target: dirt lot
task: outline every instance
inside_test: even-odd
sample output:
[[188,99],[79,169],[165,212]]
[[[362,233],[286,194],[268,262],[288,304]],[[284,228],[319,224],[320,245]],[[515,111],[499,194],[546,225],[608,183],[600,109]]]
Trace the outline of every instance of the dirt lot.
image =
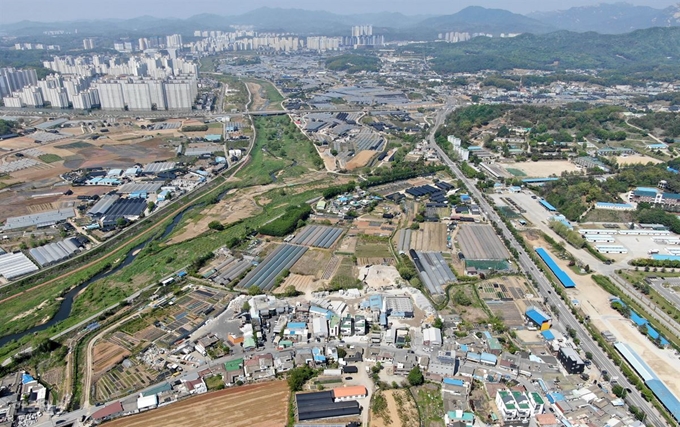
[[346,235],[341,241],[338,246],[336,252],[346,254],[354,254],[357,245],[358,237],[355,235]]
[[289,392],[285,381],[278,381],[248,386],[236,387],[187,399],[181,402],[135,416],[127,417],[107,424],[111,427],[166,427],[169,419],[174,427],[193,427],[197,425],[204,427],[279,427],[285,425]]
[[547,177],[551,175],[560,176],[563,171],[571,172],[580,171],[576,167],[576,165],[568,161],[564,160],[565,161],[550,161],[528,162],[523,162],[505,165],[506,168],[517,169],[522,171],[527,174],[528,177]]
[[368,268],[364,267],[360,267],[359,278],[363,278],[369,288],[379,289],[383,287],[394,286],[396,282],[402,280],[395,266],[373,265]]
[[120,362],[131,353],[129,351],[122,347],[112,343],[104,341],[94,346],[94,351],[93,374],[96,375],[106,371]]
[[648,156],[640,155],[629,155],[625,157],[620,156],[616,157],[616,160],[619,165],[640,164],[638,163],[647,164],[649,161],[655,164],[662,163],[662,161]]
[[420,224],[420,229],[412,232],[410,248],[419,251],[428,251],[443,252],[447,251],[447,229],[445,224],[442,223],[427,222]]
[[347,161],[345,168],[350,171],[359,168],[366,166],[370,161],[378,152],[369,150],[364,150],[355,155],[348,163]]
[[376,427],[416,427],[419,425],[418,420],[418,412],[415,403],[407,390],[388,390],[378,395],[374,396],[374,400],[378,396],[383,396],[386,402],[386,407],[377,413],[371,410],[370,417],[370,425]]

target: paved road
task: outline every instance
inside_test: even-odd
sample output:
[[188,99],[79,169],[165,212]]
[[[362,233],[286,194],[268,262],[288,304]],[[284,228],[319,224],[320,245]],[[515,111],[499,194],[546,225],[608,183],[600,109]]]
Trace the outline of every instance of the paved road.
[[509,241],[511,245],[519,254],[518,260],[520,268],[537,282],[541,294],[548,299],[549,303],[557,308],[560,322],[553,326],[562,332],[566,333],[566,329],[570,327],[576,330],[581,342],[580,346],[586,352],[593,353],[593,361],[599,369],[608,371],[612,377],[617,376],[619,384],[632,391],[627,396],[627,400],[647,414],[646,423],[656,426],[663,426],[667,425],[657,412],[627,380],[619,370],[599,347],[594,340],[555,293],[551,292],[552,286],[548,280],[537,267],[533,261],[514,237],[501,219],[477,188],[474,181],[465,177],[458,167],[436,143],[434,136],[436,131],[444,122],[447,115],[455,109],[456,105],[454,100],[450,100],[447,105],[437,116],[429,137],[429,143],[438,153],[444,164],[450,168],[454,175],[464,183],[482,210],[492,222],[496,223],[500,228],[504,237]]

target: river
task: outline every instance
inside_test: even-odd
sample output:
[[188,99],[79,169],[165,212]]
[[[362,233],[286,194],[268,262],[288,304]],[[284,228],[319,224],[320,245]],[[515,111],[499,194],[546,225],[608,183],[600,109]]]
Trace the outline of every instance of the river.
[[[14,340],[19,340],[27,335],[36,333],[47,329],[54,325],[67,319],[71,314],[75,297],[83,290],[93,283],[109,276],[130,265],[141,251],[153,238],[150,238],[130,249],[126,255],[123,261],[114,268],[98,273],[83,283],[73,288],[64,296],[59,308],[55,315],[47,322],[29,329],[25,331],[0,337],[0,347],[5,345]],[[167,237],[175,228],[179,223],[186,212],[198,205],[193,205],[184,209],[175,216],[172,221],[165,229],[163,233],[158,240],[161,241]]]

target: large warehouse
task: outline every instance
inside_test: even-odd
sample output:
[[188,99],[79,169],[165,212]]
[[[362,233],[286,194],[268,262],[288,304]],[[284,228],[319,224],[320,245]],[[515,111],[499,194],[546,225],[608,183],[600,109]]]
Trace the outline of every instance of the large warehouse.
[[47,211],[38,213],[15,217],[8,217],[3,228],[6,231],[32,227],[47,227],[64,221],[75,216],[75,211],[71,208],[63,209]]
[[484,224],[465,224],[460,226],[457,238],[461,251],[465,257],[465,262],[466,268],[472,267],[478,270],[506,270],[510,268],[509,264],[506,260],[510,259],[510,255],[507,249],[496,233],[492,226]]

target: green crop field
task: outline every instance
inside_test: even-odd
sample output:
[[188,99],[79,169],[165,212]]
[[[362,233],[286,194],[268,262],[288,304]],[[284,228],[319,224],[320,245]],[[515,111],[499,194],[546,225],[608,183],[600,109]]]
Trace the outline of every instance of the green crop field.
[[59,156],[54,154],[44,154],[39,156],[39,159],[45,163],[52,163],[57,162],[62,160],[63,159]]

